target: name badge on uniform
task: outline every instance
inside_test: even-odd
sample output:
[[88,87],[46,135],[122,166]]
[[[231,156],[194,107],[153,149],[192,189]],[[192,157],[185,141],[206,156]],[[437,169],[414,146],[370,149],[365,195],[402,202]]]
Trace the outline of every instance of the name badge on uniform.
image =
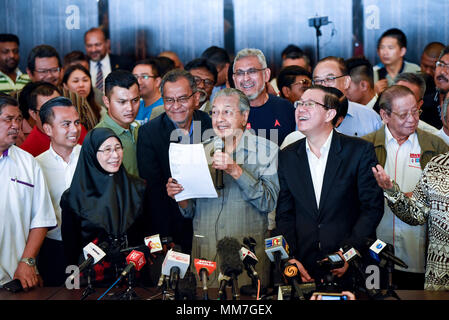
[[409,167],[411,167],[420,169],[421,168],[420,163],[420,156],[422,155],[418,154],[410,153],[409,162]]

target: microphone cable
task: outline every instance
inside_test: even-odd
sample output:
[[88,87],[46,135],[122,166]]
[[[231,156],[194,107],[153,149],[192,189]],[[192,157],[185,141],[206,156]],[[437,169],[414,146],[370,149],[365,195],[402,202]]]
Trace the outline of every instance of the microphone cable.
[[121,274],[118,279],[102,294],[97,300],[97,301],[102,299],[118,282],[122,279],[122,278]]

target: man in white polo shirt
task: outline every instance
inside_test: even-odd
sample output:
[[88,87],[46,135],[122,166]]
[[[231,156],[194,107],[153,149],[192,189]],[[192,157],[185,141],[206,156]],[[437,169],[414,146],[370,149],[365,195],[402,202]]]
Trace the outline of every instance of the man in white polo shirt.
[[59,286],[63,284],[67,275],[65,273],[65,263],[61,233],[61,211],[59,203],[62,193],[69,188],[76,168],[81,147],[78,143],[81,131],[80,116],[70,100],[64,97],[57,97],[49,100],[41,107],[39,115],[42,123],[42,127],[51,140],[49,149],[35,158],[41,167],[46,180],[58,223],[58,227],[48,232],[43,244],[37,260],[37,265],[44,282],[44,286]]
[[[362,138],[373,143],[379,164],[384,167],[389,176],[396,181],[402,190],[410,195],[421,176],[422,171],[431,158],[439,154],[447,152],[449,148],[439,137],[418,128],[420,110],[414,94],[409,88],[401,85],[393,85],[384,91],[379,102],[381,118],[385,124],[378,130]],[[408,265],[407,270],[396,265],[393,274],[393,284],[402,290],[424,290],[424,280],[426,245],[426,225],[418,226],[411,226],[397,218],[385,202],[385,210],[381,221],[376,230],[378,238],[394,246],[394,254]]]
[[55,214],[41,168],[32,156],[14,145],[17,139],[21,124],[22,116],[16,100],[10,97],[0,96],[0,178],[2,182],[0,188],[0,287],[13,279],[19,279],[25,289],[41,285],[42,281],[38,273],[35,261],[48,229],[57,226]]

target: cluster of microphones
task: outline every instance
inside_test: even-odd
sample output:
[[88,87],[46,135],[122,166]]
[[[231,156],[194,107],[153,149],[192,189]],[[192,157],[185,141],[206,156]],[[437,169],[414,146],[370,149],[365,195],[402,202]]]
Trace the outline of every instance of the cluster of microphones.
[[[144,245],[123,249],[119,252],[127,254],[126,265],[112,286],[101,295],[98,300],[104,297],[109,290],[123,279],[128,278],[128,289],[122,297],[129,299],[135,298],[136,294],[132,290],[133,273],[141,270],[148,261],[157,254],[165,255],[161,268],[161,273],[157,286],[160,290],[163,300],[198,300],[197,289],[197,276],[199,281],[203,300],[210,300],[208,285],[209,279],[214,272],[218,272],[218,300],[228,300],[228,287],[232,295],[232,300],[240,300],[240,295],[251,296],[257,300],[265,299],[292,300],[306,300],[313,292],[322,291],[315,282],[302,282],[297,265],[290,263],[289,247],[284,237],[280,235],[266,239],[264,245],[266,255],[273,264],[273,290],[270,295],[262,285],[260,276],[255,267],[259,261],[255,253],[256,241],[251,237],[244,237],[243,244],[233,237],[225,237],[217,242],[217,253],[220,264],[217,271],[217,263],[203,258],[193,258],[193,264],[196,275],[192,272],[190,255],[181,252],[180,248],[169,239],[153,235],[144,239]],[[316,262],[319,266],[330,270],[342,267],[346,261],[354,270],[354,283],[361,283],[358,289],[372,299],[378,299],[383,297],[379,289],[367,289],[365,285],[366,275],[361,254],[352,246],[348,244],[342,247],[344,260],[337,254],[330,254],[325,259]],[[407,265],[393,254],[394,250],[392,246],[380,240],[367,239],[365,244],[369,249],[369,254],[381,267],[385,267],[391,272],[395,264],[407,269]],[[92,267],[108,254],[109,246],[108,241],[97,245],[90,243],[83,249],[85,260],[79,267],[80,272]],[[238,278],[245,269],[252,284],[238,288]],[[324,291],[332,293],[332,288]],[[73,274],[68,279],[73,280]]]

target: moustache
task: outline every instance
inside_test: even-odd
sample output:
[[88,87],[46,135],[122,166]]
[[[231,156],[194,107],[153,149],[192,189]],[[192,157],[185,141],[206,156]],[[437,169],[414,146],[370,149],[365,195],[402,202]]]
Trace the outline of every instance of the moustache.
[[438,79],[436,80],[442,80],[447,82],[448,81],[449,81],[446,77],[442,75],[438,75],[436,78]]
[[200,92],[200,100],[199,98],[200,102],[199,100],[200,104],[201,104],[205,102],[207,98],[207,92],[205,90],[198,88],[197,87],[197,91]]

